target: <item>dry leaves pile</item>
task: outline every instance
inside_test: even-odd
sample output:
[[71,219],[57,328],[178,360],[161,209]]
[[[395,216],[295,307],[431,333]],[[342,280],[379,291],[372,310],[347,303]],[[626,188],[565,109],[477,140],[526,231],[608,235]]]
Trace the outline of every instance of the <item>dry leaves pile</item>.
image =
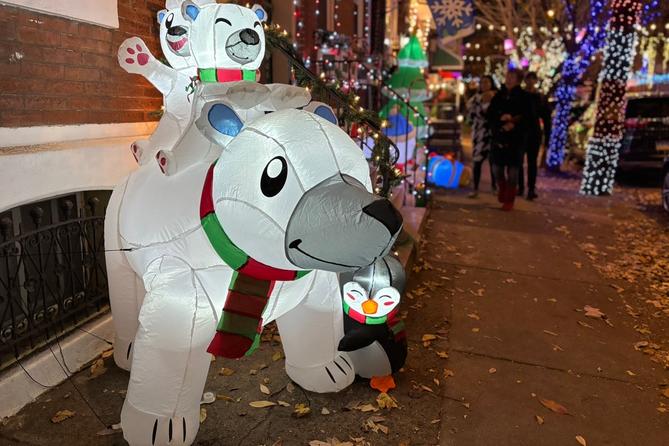
[[[650,316],[654,318],[665,318],[669,316],[669,226],[656,221],[648,216],[640,213],[634,218],[622,219],[615,224],[615,246],[608,246],[603,249],[598,248],[593,242],[583,243],[579,246],[593,262],[596,269],[611,281],[625,281],[629,286],[622,286],[612,283],[612,287],[620,294],[627,288],[637,291],[640,302],[649,306]],[[654,361],[669,369],[669,347],[649,340],[645,347],[634,346],[639,350],[644,352]],[[627,200],[646,205],[657,206],[658,201],[655,193],[623,190],[623,195],[627,195]],[[640,334],[649,337],[653,335],[647,324],[639,323],[635,328]],[[637,310],[628,304],[626,308],[628,314],[638,319],[645,310]]]

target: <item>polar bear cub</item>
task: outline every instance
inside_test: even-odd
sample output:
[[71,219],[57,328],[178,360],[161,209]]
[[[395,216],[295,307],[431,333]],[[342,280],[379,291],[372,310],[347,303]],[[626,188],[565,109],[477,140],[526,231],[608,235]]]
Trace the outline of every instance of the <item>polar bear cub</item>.
[[[197,72],[195,61],[191,55],[189,39],[190,22],[183,18],[181,11],[182,0],[167,0],[165,9],[158,12],[157,19],[160,26],[160,43],[162,51],[169,64],[165,65],[154,57],[143,40],[137,37],[132,37],[124,41],[117,53],[119,64],[127,72],[144,76],[151,84],[164,95],[164,113],[154,133],[147,139],[135,141],[131,146],[132,154],[140,165],[145,165],[147,161],[153,159],[156,152],[161,149],[169,150],[183,133],[190,113],[190,106],[187,89]],[[198,5],[203,6],[216,2],[215,0],[197,0]]]

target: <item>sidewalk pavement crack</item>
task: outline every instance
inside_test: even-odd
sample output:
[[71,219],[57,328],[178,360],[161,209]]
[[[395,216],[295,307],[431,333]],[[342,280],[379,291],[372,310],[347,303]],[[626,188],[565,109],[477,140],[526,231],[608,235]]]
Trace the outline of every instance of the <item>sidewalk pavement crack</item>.
[[471,351],[454,348],[450,348],[450,352],[455,352],[470,356],[474,356],[502,361],[539,368],[566,373],[572,375],[576,375],[622,383],[646,387],[653,387],[653,384],[651,384],[640,382],[634,382],[623,379],[603,375],[599,375],[580,371],[567,369],[515,359],[493,355]]

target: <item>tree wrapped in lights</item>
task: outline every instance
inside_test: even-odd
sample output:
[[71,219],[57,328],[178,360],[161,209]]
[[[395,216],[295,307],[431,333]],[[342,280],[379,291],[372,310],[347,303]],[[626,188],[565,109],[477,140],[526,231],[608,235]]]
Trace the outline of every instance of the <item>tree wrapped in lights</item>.
[[641,0],[612,0],[611,7],[612,14],[607,37],[601,81],[600,93],[597,106],[597,115],[594,132],[588,143],[585,165],[581,187],[581,193],[589,195],[611,194],[624,130],[624,120],[626,103],[625,92],[635,54],[636,40],[637,38],[635,28],[639,22],[642,6]]
[[602,47],[606,33],[604,17],[606,0],[590,0],[587,24],[582,28],[577,25],[578,8],[575,3],[565,0],[565,15],[570,23],[565,38],[565,44],[567,51],[567,56],[562,66],[561,75],[555,91],[556,104],[551,133],[547,151],[546,166],[552,170],[559,170],[564,160],[567,143],[572,107],[578,85],[585,71],[590,65],[594,55]]

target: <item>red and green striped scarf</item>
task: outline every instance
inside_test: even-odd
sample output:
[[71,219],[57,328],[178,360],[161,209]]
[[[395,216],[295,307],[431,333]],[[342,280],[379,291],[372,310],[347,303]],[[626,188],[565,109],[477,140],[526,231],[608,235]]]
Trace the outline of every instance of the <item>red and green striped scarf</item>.
[[228,292],[216,333],[207,350],[211,354],[228,358],[238,358],[252,353],[258,347],[263,325],[262,314],[267,304],[276,281],[289,281],[301,278],[309,272],[278,269],[264,264],[250,257],[230,240],[216,216],[212,194],[214,163],[209,169],[204,182],[200,205],[201,225],[212,247],[225,263],[235,271],[228,288]]
[[199,78],[203,83],[230,82],[240,81],[242,80],[255,82],[256,78],[256,70],[228,69],[213,68],[209,69],[198,69]]
[[395,341],[400,341],[406,337],[405,323],[398,317],[399,311],[399,306],[386,315],[385,316],[375,317],[367,316],[358,312],[352,308],[344,301],[342,301],[344,313],[359,323],[367,325],[374,325],[387,324],[393,334]]

